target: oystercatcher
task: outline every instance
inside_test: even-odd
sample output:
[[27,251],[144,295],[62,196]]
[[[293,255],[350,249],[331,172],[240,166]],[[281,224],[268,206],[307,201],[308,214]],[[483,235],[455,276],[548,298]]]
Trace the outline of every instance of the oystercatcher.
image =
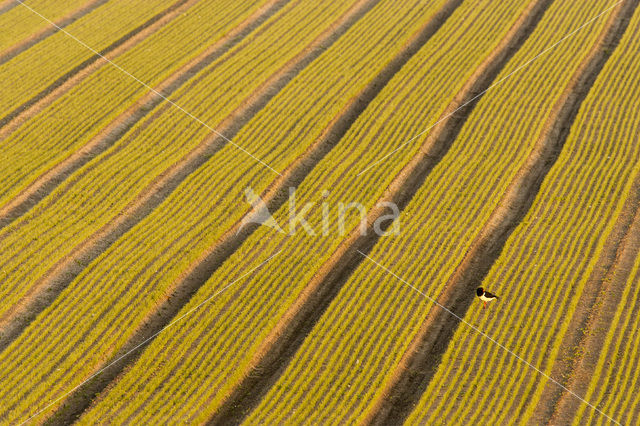
[[495,295],[485,290],[481,287],[480,287],[476,289],[476,293],[478,297],[482,302],[483,300],[483,310],[486,306],[486,303],[492,301],[499,298]]

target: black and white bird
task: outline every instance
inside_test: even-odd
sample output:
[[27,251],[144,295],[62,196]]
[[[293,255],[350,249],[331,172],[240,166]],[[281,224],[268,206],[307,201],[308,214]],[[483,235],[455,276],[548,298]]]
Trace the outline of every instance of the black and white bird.
[[476,289],[476,293],[478,297],[482,302],[483,300],[483,310],[486,306],[487,302],[490,302],[499,298],[495,295],[485,290],[481,287],[480,287]]

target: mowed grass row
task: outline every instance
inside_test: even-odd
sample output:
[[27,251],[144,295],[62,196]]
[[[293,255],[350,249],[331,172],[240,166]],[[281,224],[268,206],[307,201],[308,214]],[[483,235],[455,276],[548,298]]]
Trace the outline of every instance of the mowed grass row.
[[[5,205],[43,173],[62,161],[97,135],[109,124],[150,90],[111,64],[105,64],[50,105],[38,113],[0,143],[0,156],[9,160],[0,164],[0,172],[3,177],[3,184],[0,190],[0,206]],[[113,59],[116,64],[137,78],[153,87],[165,79],[208,47],[213,45],[260,7],[265,4],[266,0],[239,2],[228,0],[203,0],[137,45]],[[69,32],[93,48],[100,48],[94,38],[82,38],[91,33],[104,33],[102,26],[111,26],[114,18],[129,15],[126,10],[112,11],[108,18],[98,16],[85,32],[70,27]],[[46,46],[47,52],[52,51],[62,59],[67,51],[83,50],[85,55],[92,53],[73,39],[60,33],[60,46]],[[41,80],[44,70],[35,62],[24,70],[27,79]],[[15,77],[8,77],[2,81],[9,86]],[[22,90],[22,85],[13,84],[11,90]],[[145,6],[134,6],[142,9],[149,7],[145,1]],[[127,2],[129,8],[136,2]]]
[[[530,211],[510,237],[502,253],[482,284],[502,298],[483,312],[479,302],[467,312],[466,320],[546,374],[550,373],[584,287],[599,257],[605,241],[621,209],[635,177],[639,173],[640,147],[636,130],[640,120],[636,110],[640,80],[637,76],[640,21],[640,12],[636,11],[625,35],[593,85],[576,118],[561,154],[546,178]],[[408,423],[430,422],[436,419],[466,423],[488,422],[493,424],[529,421],[545,386],[553,386],[546,378],[485,337],[461,324],[421,402],[416,408]],[[586,399],[618,420],[621,413],[589,394]],[[602,421],[611,421],[585,404],[585,413]],[[624,380],[622,370],[615,370],[616,380]],[[596,378],[602,371],[589,372]]]
[[[60,295],[0,356],[2,389],[0,399],[6,402],[1,419],[11,422],[33,413],[80,382],[116,353],[145,323],[171,291],[171,286],[190,265],[249,209],[244,202],[244,188],[250,184],[259,193],[273,181],[275,174],[228,144],[214,154],[206,165],[190,176],[164,203],[93,262]],[[233,140],[278,170],[283,170],[312,144],[345,106],[405,44],[413,34],[437,12],[444,2],[426,4],[419,1],[396,2],[389,0],[379,3],[277,95]],[[272,40],[257,39],[246,46],[254,52],[257,64],[242,62],[242,67],[233,68],[234,56],[222,58],[217,69],[198,82],[190,96],[178,99],[205,120],[229,98],[213,90],[223,81],[230,83],[224,90],[243,90],[248,84],[261,79],[255,68],[280,60],[283,51],[306,39],[315,27],[331,25],[331,20],[350,5],[328,1],[324,3],[301,1],[273,27]],[[166,151],[155,152],[155,156],[143,157],[144,150],[163,144],[169,148],[202,140],[207,134],[197,124],[184,121],[180,115],[166,111],[167,120],[158,120],[150,125],[167,131],[156,135],[151,143],[139,145],[122,160],[106,166],[118,169],[129,161],[142,169]],[[114,195],[109,181],[99,181],[106,194]],[[68,204],[83,208],[83,215],[91,214],[85,205],[71,199]],[[115,146],[114,156],[127,148]],[[264,49],[271,45],[279,54]],[[178,132],[181,136],[178,140],[170,132]],[[136,141],[145,141],[141,134]],[[221,73],[230,68],[233,73]]]
[[[211,131],[179,109],[165,103],[157,107],[109,149],[72,175],[49,196],[21,218],[0,231],[0,240],[6,249],[0,255],[3,285],[0,291],[4,301],[0,305],[0,315],[4,314],[28,292],[48,270],[75,247],[111,220],[160,174],[197,146]],[[217,60],[174,94],[175,101],[192,114],[210,125],[216,126],[255,90],[268,77],[305,48],[313,39],[330,26],[333,19],[347,10],[356,1],[337,3],[312,3],[296,0],[272,17],[264,26]],[[230,147],[234,152],[234,160],[250,164],[254,167],[264,167],[235,147]],[[112,75],[110,79],[105,76],[98,80],[107,82],[124,77]],[[75,94],[77,103],[81,93],[69,93],[71,102]],[[206,16],[213,22],[218,10],[211,10],[215,14]],[[91,104],[84,98],[77,108]]]
[[[215,295],[213,299],[157,337],[136,363],[80,421],[89,424],[100,419],[115,422],[155,422],[170,418],[184,421],[203,422],[218,410],[230,391],[252,372],[251,364],[267,337],[273,333],[286,311],[294,305],[309,282],[339,244],[336,207],[339,202],[357,201],[370,208],[387,186],[418,148],[419,141],[402,155],[393,156],[364,178],[355,176],[364,166],[381,155],[389,152],[436,120],[480,64],[494,48],[530,2],[524,2],[496,7],[493,2],[463,2],[444,25],[386,86],[354,124],[340,142],[303,181],[295,194],[299,209],[308,201],[316,204],[305,216],[317,235],[311,236],[298,227],[294,235],[288,236],[260,228],[210,278],[178,316],[182,315]],[[360,414],[356,401],[340,390],[335,394],[333,389],[322,396],[337,402],[330,409],[305,412],[304,421],[309,423],[351,421]],[[330,207],[329,235],[322,235],[322,201]],[[287,204],[274,215],[284,227],[289,213]],[[350,210],[345,228],[353,229],[359,218]],[[280,250],[276,257],[248,276],[242,276]],[[301,420],[292,413],[292,418],[268,419],[275,422]],[[345,351],[340,354],[349,357],[353,352]],[[218,295],[231,282],[233,286]],[[319,394],[306,395],[317,400]],[[363,382],[351,386],[366,386]]]
[[[65,74],[95,55],[95,54],[62,32],[57,32],[0,66],[0,91],[3,95],[0,99],[0,109],[3,117],[39,93]],[[111,0],[64,29],[99,52],[107,47],[154,16],[170,7],[175,3],[161,0]],[[23,7],[19,6],[13,10],[18,10]],[[14,82],[20,80],[20,85]]]
[[[389,396],[381,393],[398,372],[398,364],[431,309],[440,309],[419,292],[436,298],[469,249],[471,243],[485,225],[507,187],[521,168],[541,133],[549,111],[560,96],[603,28],[605,20],[594,24],[590,31],[577,34],[566,42],[561,50],[552,51],[543,59],[532,63],[520,73],[513,75],[482,98],[470,116],[447,154],[429,175],[399,219],[401,230],[400,237],[383,239],[372,250],[369,256],[411,284],[415,289],[368,260],[363,261],[344,285],[285,371],[259,406],[247,420],[246,424],[296,422],[315,416],[322,420],[362,420],[370,414],[371,404]],[[562,33],[571,31],[606,7],[604,0],[578,3],[554,2],[529,38],[495,79],[499,80],[510,74],[521,64],[555,42]],[[428,422],[453,421],[457,418],[431,417]],[[458,407],[455,397],[446,400]],[[452,380],[451,387],[464,386]]]
[[[50,24],[34,13],[26,8],[19,5],[4,13],[0,14],[0,26],[3,30],[0,34],[0,55],[8,49],[29,37],[50,26]],[[26,3],[31,8],[54,22],[59,19],[92,2],[92,0],[74,0],[61,2],[53,0],[37,0]]]
[[[640,419],[640,398],[637,391],[639,378],[638,369],[640,357],[640,257],[638,257],[631,274],[627,281],[622,297],[609,328],[595,370],[590,374],[591,380],[585,398],[605,413],[623,424],[637,424]],[[584,405],[579,408],[573,424],[611,424],[610,420]]]

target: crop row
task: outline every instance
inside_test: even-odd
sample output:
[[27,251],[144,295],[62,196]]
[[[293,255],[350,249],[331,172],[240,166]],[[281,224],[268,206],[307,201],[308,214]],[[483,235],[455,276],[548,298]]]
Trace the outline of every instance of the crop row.
[[[428,176],[400,218],[401,235],[394,239],[384,239],[372,249],[370,256],[415,287],[411,287],[368,260],[357,268],[338,294],[278,381],[248,421],[254,422],[298,421],[318,410],[322,415],[367,417],[377,402],[391,396],[383,394],[387,384],[404,371],[397,370],[398,364],[431,309],[440,309],[423,295],[436,298],[467,253],[475,236],[481,232],[509,184],[520,171],[534,145],[543,133],[548,112],[570,82],[573,71],[579,68],[586,54],[585,47],[593,45],[605,23],[599,23],[589,33],[577,34],[564,45],[562,51],[553,51],[543,60],[531,63],[524,72],[512,76],[483,97],[470,116],[447,154]],[[522,63],[553,43],[570,22],[574,28],[603,8],[604,2],[590,1],[579,6],[553,3],[535,30],[497,77],[498,81],[509,75]],[[341,385],[329,395],[326,390],[336,383]]]
[[[59,31],[0,66],[0,92],[4,93],[0,101],[0,110],[3,116],[22,105],[66,73],[72,70],[95,55],[64,33]],[[99,52],[106,48],[156,15],[168,8],[166,1],[154,0],[133,3],[127,0],[111,0],[64,29]],[[14,84],[17,80],[21,84]],[[109,25],[103,24],[109,21]]]
[[[622,288],[622,294],[615,310],[606,313],[605,318],[611,318],[610,322],[602,325],[594,334],[602,333],[604,337],[599,348],[600,352],[594,367],[590,368],[587,376],[590,378],[584,398],[614,419],[623,424],[632,424],[640,422],[640,400],[636,391],[638,385],[639,333],[640,285],[639,281],[640,257],[637,257],[631,271]],[[604,75],[609,80],[600,84],[601,99],[597,105],[598,111],[603,111],[599,117],[590,116],[590,120],[601,119],[599,138],[606,138],[616,145],[638,146],[638,135],[633,129],[638,127],[640,118],[634,114],[640,93],[640,80],[637,75],[640,64],[639,48],[640,40],[629,35],[621,42],[615,63],[609,73]],[[610,423],[608,419],[582,403],[575,417],[574,424],[603,424]],[[637,34],[640,28],[640,13],[636,12],[632,18],[628,31]],[[636,180],[640,170],[636,165],[634,171]],[[603,294],[601,298],[606,299],[609,295]],[[609,151],[602,156],[610,156]],[[618,131],[612,133],[614,126]]]
[[[204,133],[205,129],[182,112],[165,104],[156,109],[166,114],[156,121],[159,112],[154,111],[135,126],[109,150],[79,170],[31,211],[0,232],[0,238],[7,249],[0,257],[3,283],[2,294],[7,296],[0,311],[3,315],[14,302],[21,299],[31,288],[39,278],[77,245],[119,213],[123,206],[132,201],[145,186],[198,143],[203,137],[179,138],[183,128],[178,123]],[[105,68],[54,105],[46,113],[53,120],[67,114],[77,116],[65,122],[65,126],[82,133],[82,119],[89,114],[117,113],[123,102],[139,89],[136,82],[119,75],[117,69]],[[203,71],[215,76],[222,84],[209,81],[209,91],[187,85],[175,94],[178,99],[188,93],[195,93],[191,100],[201,100],[216,89],[223,93],[235,81],[232,77],[240,75],[235,68],[225,73],[218,68],[219,61]],[[207,19],[218,27],[218,35],[227,30],[223,18],[227,5],[215,2],[204,2],[203,16],[182,24],[200,25],[202,19]],[[249,64],[257,59],[253,48],[246,52],[242,49],[237,51],[236,68],[250,70]],[[228,97],[228,104],[215,109],[205,103],[211,114],[203,117],[214,122],[220,120],[234,105]],[[47,120],[35,120],[29,125],[44,139],[47,134]],[[136,55],[131,54],[131,65],[141,64],[155,56],[148,56],[146,50],[142,50]],[[156,41],[160,47],[165,43],[178,49],[183,44],[177,42],[170,30],[166,37]],[[68,134],[55,134],[47,139],[52,143],[65,143],[64,137]],[[109,104],[109,91],[122,94],[123,98],[113,100],[115,105]],[[94,96],[104,97],[106,101],[91,103]],[[236,104],[248,93],[238,93]],[[86,143],[90,135],[83,134],[80,140]],[[244,85],[246,92],[258,85]],[[289,58],[283,52],[280,60],[284,62]],[[237,19],[237,13],[230,13],[231,20]],[[188,38],[185,46],[196,41]],[[264,56],[273,51],[264,48]],[[212,4],[218,4],[221,9],[213,8]],[[175,133],[167,135],[167,128]],[[186,141],[183,146],[176,141]],[[31,138],[36,144],[38,138]],[[204,15],[205,10],[212,15]],[[193,111],[202,114],[200,110]]]
[[[514,231],[484,282],[484,286],[500,295],[502,299],[484,313],[479,305],[469,310],[465,320],[475,325],[530,364],[549,375],[558,356],[561,343],[585,286],[602,251],[604,242],[621,210],[635,176],[639,171],[640,149],[635,132],[639,120],[633,113],[637,100],[640,78],[629,78],[629,71],[638,67],[637,36],[640,12],[636,11],[634,18],[619,45],[593,85],[574,122],[562,152],[541,187],[539,194],[527,215]],[[468,327],[460,325],[438,370],[409,421],[416,422],[431,419],[458,419],[464,422],[526,422],[531,420],[545,386],[555,386],[524,362]],[[605,416],[584,404],[584,408],[602,421],[610,422]],[[589,395],[586,399],[600,408],[600,403]],[[480,412],[472,407],[484,407]],[[598,377],[597,371],[588,374]]]
[[[635,264],[623,292],[622,297],[609,326],[596,367],[589,375],[591,379],[585,399],[593,404],[605,413],[623,424],[636,424],[640,418],[640,400],[636,391],[638,387],[638,367],[640,356],[638,352],[640,345],[639,321],[640,315],[640,257],[637,257]],[[574,420],[574,424],[610,424],[609,420],[587,406],[581,405]]]
[[[144,323],[171,290],[171,286],[185,269],[247,209],[237,210],[245,185],[254,184],[259,192],[273,181],[274,174],[232,146],[226,145],[213,155],[207,164],[194,173],[156,210],[87,267],[37,320],[3,352],[2,383],[29,383],[18,388],[3,387],[2,399],[9,402],[4,419],[18,418],[46,404],[45,396],[60,393],[112,356]],[[384,66],[383,55],[397,54],[408,39],[443,4],[427,5],[411,2],[397,14],[393,14],[394,1],[380,3],[314,62],[302,71],[234,139],[278,170],[283,170],[313,142],[342,110],[344,106]],[[266,23],[264,31],[258,31],[218,61],[190,85],[175,94],[175,101],[205,121],[215,125],[233,106],[233,100],[250,93],[276,68],[301,49],[318,33],[331,26],[331,17],[339,16],[354,3],[314,2],[299,1],[292,4]],[[77,233],[99,217],[86,204],[98,200],[92,209],[108,207],[125,185],[120,184],[117,191],[110,188],[126,177],[126,186],[141,188],[151,166],[185,152],[210,135],[197,123],[171,108],[149,123],[142,123],[131,131],[132,140],[125,139],[79,172],[49,198],[59,200],[51,219],[41,222],[41,231],[61,220],[65,205],[83,209],[75,214],[89,217],[75,226]],[[128,175],[118,179],[112,176],[125,168]],[[33,212],[48,210],[46,200]],[[64,198],[75,187],[80,189],[69,199]],[[7,367],[16,363],[24,366],[17,370]],[[64,229],[58,225],[54,230],[58,235]],[[85,319],[68,323],[65,318]],[[41,331],[57,329],[56,334]]]
[[[0,14],[0,28],[4,28],[0,35],[0,55],[7,49],[51,25],[35,14],[26,8],[18,6],[4,13]],[[70,13],[91,3],[94,0],[74,0],[62,2],[47,0],[38,0],[27,3],[31,8],[54,22]]]
[[[124,113],[128,106],[143,96],[149,90],[116,67],[107,65],[100,68],[29,120],[6,138],[0,142],[0,155],[12,160],[2,163],[0,168],[3,178],[3,186],[0,190],[0,205],[7,203],[45,171],[51,168],[100,134],[109,123]],[[152,86],[161,82],[212,44],[224,37],[226,33],[267,1],[257,0],[251,2],[205,1],[198,3],[137,45],[115,58],[115,62],[137,78]],[[89,52],[86,48],[64,34],[59,34],[65,39],[61,47],[47,47],[62,57],[67,50],[73,51],[80,49]],[[69,28],[71,33],[90,46],[98,48],[88,40],[84,40],[82,31]],[[39,79],[26,71],[37,69],[35,61],[25,72],[32,78]],[[203,32],[193,33],[192,27],[198,27]],[[25,54],[36,48],[39,44],[28,50]],[[118,16],[128,13],[120,11]],[[46,73],[42,69],[37,74]],[[14,85],[16,90],[22,86]],[[88,16],[77,22],[83,22]]]
[[[257,230],[242,246],[206,283],[182,311],[187,312],[230,283],[234,285],[159,336],[133,367],[83,420],[89,423],[99,418],[115,421],[161,421],[169,416],[185,420],[202,421],[219,409],[230,392],[248,375],[259,375],[262,371],[252,371],[252,361],[268,338],[279,338],[275,330],[287,311],[296,304],[305,288],[339,243],[335,206],[340,202],[358,201],[370,208],[417,149],[415,145],[374,169],[364,178],[356,176],[368,163],[389,152],[436,120],[482,62],[495,47],[530,2],[496,8],[491,2],[477,3],[463,2],[442,27],[377,96],[340,142],[303,181],[295,194],[299,208],[309,201],[316,205],[305,217],[317,235],[312,236],[299,229],[292,235],[283,235],[263,229]],[[306,413],[305,422],[346,421],[347,412],[359,413],[345,393],[323,392],[291,391],[302,398],[321,396],[346,404]],[[328,235],[321,235],[323,202],[332,207]],[[241,275],[280,250],[274,259],[246,277]],[[286,205],[274,215],[279,224],[285,224],[289,213]],[[358,217],[351,212],[347,219],[347,230],[356,226]],[[482,37],[489,28],[497,33],[496,37]],[[375,301],[358,312],[372,312]],[[359,324],[343,322],[345,327],[359,329]],[[296,422],[297,418],[268,419],[277,423],[282,419]],[[363,383],[344,382],[353,387],[367,385]],[[323,349],[312,354],[318,357],[326,355]],[[348,350],[334,355],[356,355]],[[324,379],[320,373],[308,382]],[[356,366],[354,373],[363,371]]]

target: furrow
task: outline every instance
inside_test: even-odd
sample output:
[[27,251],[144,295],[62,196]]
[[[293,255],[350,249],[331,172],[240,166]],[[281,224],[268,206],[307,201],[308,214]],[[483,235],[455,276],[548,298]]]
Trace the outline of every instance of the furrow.
[[[449,279],[442,294],[436,301],[462,319],[475,298],[474,290],[488,272],[491,266],[498,256],[508,236],[529,209],[544,178],[555,162],[568,135],[570,126],[595,79],[625,31],[630,16],[637,5],[638,1],[629,1],[620,5],[611,16],[598,40],[578,69],[551,112],[544,131],[524,164],[507,190],[501,201],[475,239],[464,259]],[[399,424],[406,418],[425,390],[460,321],[443,309],[433,308],[430,312],[402,359],[393,378],[370,410],[366,423],[379,424]]]
[[[208,129],[179,110],[162,104],[151,118],[138,125],[113,148],[81,169],[35,209],[3,231],[4,243],[12,239],[16,245],[29,244],[21,254],[34,249],[34,255],[25,260],[4,256],[2,270],[6,284],[0,290],[10,294],[11,302],[5,298],[0,307],[3,314],[24,299],[24,295],[77,246],[81,244],[114,220],[128,206],[135,202],[141,191],[151,186],[160,176],[199,146],[209,134]],[[318,10],[301,0],[291,3],[231,52],[200,73],[199,77],[177,92],[182,105],[206,122],[217,124],[240,106],[251,100],[262,83],[280,70],[329,28],[336,19],[351,10],[359,1],[338,4],[323,2],[324,9]],[[273,180],[273,173],[265,168],[259,168],[234,146],[226,146],[222,153],[228,153],[229,158],[220,162],[226,165],[233,160],[265,173],[265,186]],[[88,193],[97,195],[79,211],[66,208],[77,205],[78,198],[86,198]],[[33,235],[29,228],[34,230],[44,241],[35,248],[30,239],[26,243],[23,235]],[[251,84],[237,84],[249,76],[253,77],[259,73],[263,76]],[[289,30],[306,31],[304,35],[280,35]],[[259,45],[267,41],[271,46],[266,50]],[[18,287],[15,292],[10,292],[11,282]],[[35,264],[35,268],[23,266],[28,262]],[[297,157],[291,156],[286,165]],[[53,216],[54,227],[48,218]],[[129,233],[132,239],[136,233]],[[279,57],[273,53],[283,53]],[[44,235],[53,236],[45,239]]]
[[[290,188],[297,187],[309,173],[340,140],[366,107],[384,87],[393,76],[426,41],[460,2],[460,0],[452,0],[412,40],[359,94],[350,100],[343,110],[331,123],[305,153],[294,161],[260,196],[270,211],[276,211],[288,198]],[[201,287],[215,270],[246,240],[259,225],[247,221],[254,212],[248,212],[227,231],[216,244],[212,246],[185,272],[184,276],[176,286],[175,295],[157,311],[169,314],[163,320],[167,323],[189,299],[191,295]]]
[[[143,219],[169,196],[175,188],[226,144],[225,140],[213,133],[182,159],[155,179],[148,187],[141,191],[136,200],[129,204],[117,217],[78,246],[48,271],[31,289],[20,304],[14,305],[0,321],[3,339],[0,343],[0,351],[10,344],[33,319],[54,300],[59,293],[83,270],[85,266],[95,259],[120,237]],[[230,139],[289,82],[307,65],[325,50],[357,20],[376,4],[378,0],[361,0],[348,12],[339,19],[307,48],[269,78],[241,105],[219,124],[218,132]],[[289,178],[309,160],[306,156],[295,163],[291,172],[283,174]],[[310,151],[309,158],[321,151],[321,145]],[[278,0],[273,3],[278,6],[284,1]]]
[[[46,308],[65,287],[92,261],[96,258],[121,236],[142,220],[171,194],[175,188],[226,144],[226,140],[212,133],[195,149],[160,176],[139,195],[117,218],[80,245],[68,256],[51,269],[21,304],[11,311],[9,317],[0,323],[3,336],[0,350],[10,344],[39,313]],[[304,68],[325,51],[356,22],[377,4],[379,0],[361,0],[319,36],[304,50],[268,79],[239,107],[228,116],[218,127],[218,132],[231,140],[240,129]],[[304,155],[293,162],[265,194],[272,204],[284,202],[284,189],[303,179],[305,175],[333,146],[371,100],[394,73],[394,67],[399,68],[408,58],[398,57],[355,98],[350,101],[343,113],[338,116]],[[177,287],[174,296],[164,302],[122,349],[120,354],[125,353],[154,334],[168,323],[188,300],[195,289],[194,282],[204,282],[209,275],[203,271],[224,260],[255,228],[250,226],[240,230],[238,224],[223,235],[219,243],[198,262]],[[75,390],[64,405],[50,418],[52,423],[67,423],[80,414],[91,402],[91,397],[101,392],[136,356],[132,356],[115,365],[98,378]],[[284,1],[280,0],[272,4],[280,6]]]
[[[96,9],[109,0],[94,0],[54,22],[55,25],[50,25],[13,46],[5,51],[0,53],[0,66],[22,52],[53,34],[59,31],[59,28],[63,28]],[[0,6],[0,13],[2,13],[2,6]]]
[[[10,418],[22,415],[44,397],[62,395],[110,359],[135,333],[142,323],[171,293],[180,276],[201,254],[219,241],[220,237],[247,210],[229,209],[243,199],[242,189],[249,185],[261,192],[273,181],[273,174],[249,161],[230,146],[226,146],[195,173],[142,223],[115,243],[57,298],[54,304],[29,327],[3,356],[7,363],[3,382],[17,406],[5,417]],[[237,136],[237,140],[279,170],[283,170],[317,140],[353,96],[357,96],[424,24],[448,2],[442,0],[432,6],[413,0],[407,2],[402,14],[396,12],[396,2],[387,0],[363,18],[325,54],[307,68]],[[377,123],[390,121],[393,114],[403,123],[410,117],[417,127],[434,121],[477,67],[500,41],[530,1],[519,1],[516,11],[504,6],[494,15],[489,0],[484,0],[481,13],[467,2],[463,11],[455,10],[456,21],[439,30],[411,64],[409,75],[418,77],[406,86],[407,74],[403,72],[383,89],[389,95],[401,93],[400,98],[431,87],[421,77],[426,70],[434,70],[432,77],[451,82],[451,73],[458,74],[454,89],[432,84],[438,93],[413,98],[434,105],[422,108],[420,118],[397,114],[396,99],[379,100],[379,94],[370,105],[384,108],[388,118]],[[374,127],[365,141],[355,135],[331,150],[305,181],[313,181],[330,173],[339,159],[353,164],[350,168],[354,177],[362,152],[373,154],[372,140],[396,141],[405,137],[379,134]],[[158,410],[148,411],[144,399],[154,397],[155,385],[150,382],[143,393],[131,392],[128,404],[98,415],[94,420],[119,417],[116,423],[140,416],[168,419],[163,412],[171,410],[171,404],[159,403]],[[174,418],[188,419],[201,415],[203,422],[214,413],[226,392],[218,391],[220,385],[212,384],[190,388],[208,394],[189,397],[187,406],[178,402]],[[37,377],[32,388],[11,390],[10,382],[21,382],[21,372],[13,374],[9,365],[19,361],[31,345],[38,345],[43,358],[58,358],[31,364]],[[254,248],[254,236],[260,239],[263,229],[251,235],[251,244],[245,243],[198,292],[198,296],[212,294],[210,286],[227,281],[228,266],[242,270],[237,260],[250,261],[254,254],[245,255],[247,247],[259,254],[270,251]],[[475,40],[474,34],[485,30],[480,18],[487,13],[495,24],[506,18],[497,38],[482,37],[470,54],[462,58],[446,49],[458,41]],[[294,300],[283,300],[265,294],[263,301],[280,310],[272,315],[265,311],[246,317],[256,328],[261,327],[266,334]],[[218,363],[198,363],[219,382],[230,389],[240,377],[224,378],[243,367],[239,365],[214,373],[210,370]],[[298,282],[282,283],[281,289],[297,293],[305,287],[311,277],[312,271]],[[63,340],[36,331],[60,327],[72,327]],[[249,361],[254,352],[242,351],[228,357],[229,363]],[[379,174],[389,183],[408,159],[399,157],[393,172]],[[150,343],[155,347],[183,327],[184,321]],[[67,317],[92,317],[79,328],[61,321]],[[372,184],[376,195],[367,199],[367,205],[381,196],[385,185]],[[219,326],[224,330],[237,330],[244,317],[233,314],[235,327]],[[225,341],[237,346],[252,341],[239,336]],[[366,129],[376,115],[367,107],[369,119],[358,120]],[[340,242],[332,238],[331,247],[321,255],[325,260]],[[109,390],[108,405],[114,390],[123,387],[124,376]],[[460,39],[455,35],[460,22],[469,28]],[[237,312],[245,303],[228,304],[227,313]],[[257,323],[263,313],[273,320],[274,324]],[[438,63],[448,63],[448,72],[435,72]],[[95,408],[84,414],[86,420],[101,409]],[[204,351],[210,355],[225,353],[222,349]],[[56,354],[43,350],[49,344],[56,348]],[[292,120],[301,123],[296,129],[287,126]],[[208,308],[227,304],[219,299]],[[161,399],[168,385],[157,389]],[[345,90],[333,90],[337,81]],[[202,343],[207,345],[213,338],[203,338]],[[352,76],[351,70],[359,67],[360,72]],[[348,132],[359,134],[353,125]],[[74,359],[83,359],[82,365],[74,363]],[[177,370],[171,381],[183,373]],[[409,107],[414,103],[406,101],[402,106]],[[242,299],[252,304],[256,298]],[[30,395],[29,402],[19,394]],[[353,154],[353,143],[360,145]],[[386,15],[393,20],[379,20]],[[330,184],[337,191],[341,185]],[[415,88],[401,91],[402,86]],[[314,96],[299,96],[310,92]],[[339,170],[332,177],[340,177]]]
[[[104,58],[96,55],[65,75],[61,80],[55,82],[49,87],[21,106],[8,116],[0,120],[0,140],[4,139],[26,121],[36,115],[89,76],[98,69],[133,47],[161,28],[173,19],[201,0],[186,0],[178,6],[139,31],[134,30],[129,38],[116,46],[112,45],[113,49],[107,48],[102,54]],[[4,225],[6,220],[3,212],[7,209],[6,205],[0,212],[0,227]],[[162,92],[161,87],[157,90]]]
[[[597,362],[600,347],[593,351],[595,334],[599,332],[598,339],[604,339],[606,326],[601,317],[610,318],[613,314],[622,294],[622,288],[625,284],[637,255],[640,236],[640,176],[635,182],[619,216],[601,252],[593,272],[587,281],[581,295],[574,314],[570,319],[568,331],[563,340],[561,349],[550,375],[568,388],[583,396],[590,381],[584,379],[588,376],[586,364],[590,362]],[[557,419],[572,419],[565,411],[575,410],[580,403],[574,396],[569,394],[554,383],[547,383],[532,418],[537,424],[559,424]]]
[[19,3],[14,0],[4,0],[6,1],[0,3],[0,14],[7,12],[12,9],[19,5]]
[[[249,18],[176,72],[159,84],[155,88],[117,117],[85,145],[57,165],[40,176],[8,203],[0,208],[0,229],[25,213],[54,190],[65,179],[92,159],[109,148],[161,103],[179,88],[236,44],[284,6],[290,0],[272,0],[252,14]],[[0,130],[0,138],[4,137],[27,119],[35,115],[69,90],[98,68],[108,63],[105,59],[100,58],[67,81],[21,114]],[[189,0],[180,7],[156,22],[107,55],[110,60],[126,51],[200,0]]]
[[[173,413],[174,418],[210,420],[244,376],[263,373],[251,368],[252,359],[286,312],[296,302],[317,271],[338,247],[342,239],[301,232],[285,235],[268,232],[263,227],[255,232],[213,274],[191,299],[183,312],[196,305],[247,265],[256,264],[255,257],[263,257],[281,248],[280,260],[269,264],[196,313],[157,338],[134,365],[84,417],[88,423],[104,416],[126,422],[136,418],[166,419],[166,413]],[[374,170],[373,179],[358,179],[355,175],[367,158],[376,158],[380,150],[387,151],[437,118],[461,89],[477,67],[500,42],[531,1],[519,2],[515,10],[505,7],[494,13],[489,0],[475,8],[464,1],[419,53],[412,58],[373,101],[341,141],[311,172],[297,188],[298,195],[303,194],[302,202],[316,200],[320,195],[336,201],[357,199],[374,190],[363,202],[368,207],[383,195],[384,190],[418,149],[420,144],[413,145],[409,158],[396,157],[389,168]],[[508,19],[500,28],[500,37],[476,37],[485,28],[482,17],[493,23]],[[478,44],[472,44],[472,54],[461,58],[448,47],[478,39]],[[319,209],[308,212],[309,223],[320,224]],[[281,208],[274,214],[279,224],[286,220],[288,209]],[[173,396],[179,387],[189,390],[175,397],[185,399],[172,407]],[[437,72],[435,64],[448,64],[445,72]],[[394,124],[412,123],[407,129],[394,129]],[[158,403],[158,411],[149,412],[144,407]],[[440,78],[454,87],[436,83]],[[457,31],[465,37],[451,37]],[[408,35],[413,35],[419,27],[415,27]],[[240,189],[234,198],[243,196]],[[266,423],[287,422],[282,419]],[[300,396],[307,392],[291,392]],[[255,185],[249,178],[246,185]],[[417,109],[415,101],[424,106]],[[437,5],[438,11],[446,2]],[[430,18],[421,19],[423,24]]]
[[[4,138],[12,131],[27,119],[35,114],[62,94],[66,92],[77,82],[74,77],[80,81],[105,63],[101,56],[112,58],[118,54],[121,54],[178,16],[191,6],[201,0],[179,0],[170,6],[127,33],[96,54],[92,55],[88,58],[62,75],[34,96],[8,113],[0,119],[0,139]],[[68,80],[72,80],[69,84],[65,84]]]
[[[627,227],[627,231],[620,243],[613,262],[609,261],[607,273],[589,281],[578,306],[577,314],[572,317],[570,330],[576,330],[563,340],[563,345],[566,356],[571,356],[578,351],[579,355],[554,369],[555,377],[566,378],[564,385],[573,392],[579,395],[585,395],[591,382],[593,371],[598,362],[603,346],[624,291],[625,286],[629,285],[628,279],[640,250],[640,176],[634,183],[633,191],[625,204],[624,210],[615,228]],[[570,424],[582,402],[574,396],[552,384],[547,384],[543,396],[538,404],[534,420],[550,424]],[[611,235],[616,236],[619,229],[615,229]],[[607,262],[606,251],[603,256]],[[628,223],[631,217],[632,222]]]
[[[392,203],[402,210],[411,199],[428,174],[446,153],[448,148],[472,111],[475,101],[459,107],[488,87],[512,55],[535,27],[550,2],[545,0],[533,3],[523,14],[504,39],[480,66],[447,108],[418,153],[391,182],[385,194],[367,216],[367,232],[361,234],[360,229],[353,230],[314,277],[293,306],[289,309],[277,326],[269,335],[251,363],[252,370],[259,373],[249,375],[233,390],[228,399],[210,423],[215,424],[239,423],[246,414],[259,403],[261,398],[284,370],[297,349],[331,302],[339,290],[363,259],[362,252],[367,254],[380,237],[374,230],[374,224],[393,212],[384,203]],[[391,222],[384,222],[381,228],[386,229]]]

